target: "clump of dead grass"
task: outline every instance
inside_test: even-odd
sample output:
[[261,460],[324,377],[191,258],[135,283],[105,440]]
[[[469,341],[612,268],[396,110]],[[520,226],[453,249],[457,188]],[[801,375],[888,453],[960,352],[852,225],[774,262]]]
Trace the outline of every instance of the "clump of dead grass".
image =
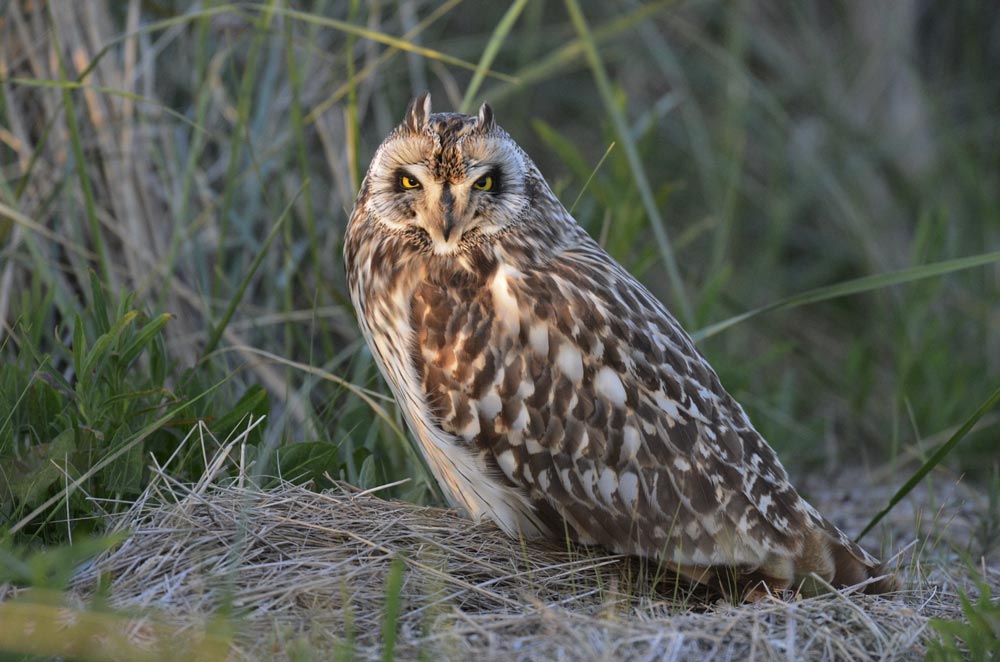
[[[112,529],[127,535],[123,542],[86,565],[75,577],[68,596],[42,598],[0,585],[0,641],[28,652],[134,659],[218,659],[223,649],[231,659],[327,659],[333,651],[361,659],[384,658],[388,632],[395,633],[394,655],[405,660],[420,656],[447,659],[732,659],[883,660],[920,659],[931,631],[929,619],[959,617],[957,590],[974,591],[973,573],[954,556],[982,505],[979,495],[960,484],[919,489],[909,499],[913,512],[893,511],[883,530],[920,532],[919,545],[907,545],[899,559],[908,589],[890,599],[846,591],[803,600],[767,599],[752,605],[732,605],[677,584],[655,567],[592,548],[513,540],[489,523],[473,523],[453,511],[380,498],[377,489],[362,491],[345,484],[323,493],[282,480],[267,490],[238,456],[253,423],[243,434],[220,447],[200,482],[180,484],[158,465],[147,491],[126,511],[112,516]],[[809,496],[836,521],[852,523],[871,508],[865,489],[829,480]],[[991,559],[984,557],[980,574],[992,585],[1000,584]],[[947,523],[930,516],[914,524],[915,512],[949,511]],[[12,637],[45,626],[50,635]]]
[[[359,659],[381,658],[387,626],[396,632],[395,654],[407,660],[421,654],[450,659],[737,659],[888,660],[921,658],[930,618],[957,615],[955,567],[947,568],[948,581],[928,582],[920,567],[912,564],[909,589],[892,600],[847,591],[803,600],[768,599],[756,604],[736,606],[693,593],[659,575],[655,569],[599,550],[513,540],[488,523],[473,523],[453,511],[382,499],[373,491],[359,491],[344,484],[322,494],[286,481],[271,489],[260,489],[242,473],[225,479],[210,471],[197,485],[177,484],[161,472],[140,500],[116,519],[115,529],[131,532],[124,542],[89,565],[74,579],[73,592],[83,600],[100,593],[116,609],[200,636],[221,615],[232,633],[231,658],[292,657],[295,651],[350,651]],[[404,565],[398,592],[388,587],[394,563]],[[386,623],[387,604],[391,602],[399,617]]]

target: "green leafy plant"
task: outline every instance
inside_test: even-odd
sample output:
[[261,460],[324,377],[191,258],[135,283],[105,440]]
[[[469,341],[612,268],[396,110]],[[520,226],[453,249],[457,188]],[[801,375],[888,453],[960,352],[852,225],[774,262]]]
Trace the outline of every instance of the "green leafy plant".
[[1000,660],[1000,599],[992,597],[989,586],[982,581],[978,586],[979,596],[974,603],[963,591],[958,593],[964,620],[931,619],[930,625],[941,637],[931,640],[928,646],[927,660],[934,662],[949,662],[963,660]]
[[[137,306],[132,295],[123,294],[114,301],[108,300],[98,277],[92,272],[86,307],[74,315],[65,336],[69,342],[56,341],[43,355],[39,337],[26,321],[17,326],[15,337],[20,350],[15,361],[0,363],[0,410],[7,414],[0,422],[0,514],[4,528],[51,543],[99,529],[102,514],[137,495],[147,484],[150,455],[165,463],[194,425],[204,423],[217,438],[226,439],[236,433],[249,415],[259,419],[268,412],[268,397],[261,387],[252,387],[220,418],[207,413],[203,398],[213,387],[177,375],[164,346],[163,331],[171,318],[171,314],[150,315]],[[202,449],[189,449],[171,468],[180,478],[195,479],[204,468]],[[261,433],[247,435],[249,443],[259,443]]]

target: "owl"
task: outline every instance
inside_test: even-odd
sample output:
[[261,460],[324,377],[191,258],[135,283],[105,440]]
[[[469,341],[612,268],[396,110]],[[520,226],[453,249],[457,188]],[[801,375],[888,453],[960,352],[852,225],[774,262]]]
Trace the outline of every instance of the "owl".
[[475,518],[490,518],[508,535],[573,541],[651,560],[696,583],[708,585],[735,599],[752,600],[772,592],[866,583],[867,592],[887,592],[898,586],[881,565],[799,496],[776,456],[668,309],[594,241],[562,206],[531,159],[498,124],[486,103],[476,115],[433,113],[427,93],[411,103],[403,120],[377,149],[360,190],[347,228],[344,251],[350,292],[364,336],[433,475],[451,504]]

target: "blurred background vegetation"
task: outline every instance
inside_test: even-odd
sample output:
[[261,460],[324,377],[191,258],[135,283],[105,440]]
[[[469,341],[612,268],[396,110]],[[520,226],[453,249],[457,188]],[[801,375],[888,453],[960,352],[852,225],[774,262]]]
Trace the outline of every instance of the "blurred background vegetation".
[[[414,475],[389,494],[430,501],[435,496],[401,431],[403,426],[358,331],[345,287],[341,241],[355,192],[371,155],[416,93],[431,90],[436,110],[469,109],[488,99],[499,121],[530,154],[580,222],[695,330],[810,289],[1000,249],[1000,8],[977,1],[863,0],[516,1],[511,3],[331,0],[258,3],[0,0],[0,528],[24,540],[61,540],[88,529],[143,489],[151,462],[166,464],[180,480],[197,480],[214,449],[264,416],[240,456],[258,472],[316,479],[341,478],[365,488]],[[960,425],[1000,383],[1000,268],[996,258],[978,267],[753,317],[704,339],[701,348],[793,474],[890,464],[897,483]],[[989,413],[949,459],[949,469],[997,485],[1000,415]],[[669,270],[671,251],[679,268],[679,282]]]

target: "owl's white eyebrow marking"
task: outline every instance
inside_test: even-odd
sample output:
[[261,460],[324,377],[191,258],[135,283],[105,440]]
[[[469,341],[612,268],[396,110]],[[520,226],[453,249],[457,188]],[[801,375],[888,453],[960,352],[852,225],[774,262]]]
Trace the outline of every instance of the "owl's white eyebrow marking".
[[499,176],[503,174],[503,170],[499,164],[491,161],[481,161],[467,164],[466,172],[468,179],[475,179],[487,175]]

